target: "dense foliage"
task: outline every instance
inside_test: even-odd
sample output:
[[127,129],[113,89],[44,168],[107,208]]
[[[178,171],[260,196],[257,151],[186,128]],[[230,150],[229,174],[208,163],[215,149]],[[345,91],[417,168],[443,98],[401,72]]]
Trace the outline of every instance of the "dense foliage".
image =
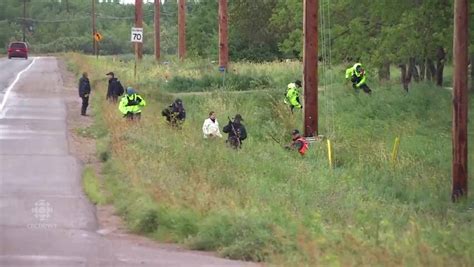
[[[453,5],[451,0],[402,0],[398,1],[386,0],[373,1],[367,0],[320,0],[321,36],[328,37],[320,43],[332,48],[333,59],[338,61],[359,59],[381,68],[389,63],[396,64],[412,63],[420,66],[423,78],[425,62],[428,59],[427,68],[430,69],[440,55],[441,48],[445,53],[443,61],[451,56]],[[233,0],[229,2],[230,40],[230,53],[233,60],[243,59],[257,61],[287,58],[300,58],[302,54],[302,38],[303,0],[259,0],[255,1]],[[80,51],[88,53],[92,53],[91,22],[91,1],[75,0],[52,0],[36,1],[26,0],[26,18],[27,38],[36,52]],[[218,47],[217,43],[218,33],[217,13],[218,5],[216,0],[187,0],[187,42],[189,55],[215,59],[217,55]],[[134,6],[119,4],[117,0],[97,3],[97,29],[105,37],[101,45],[101,54],[119,54],[132,52],[129,37],[130,28],[133,24]],[[0,5],[0,42],[2,49],[10,40],[21,39],[23,3],[17,0],[1,0]],[[164,54],[175,54],[177,45],[177,0],[166,0],[162,3],[161,21],[162,49]],[[144,3],[145,53],[153,53],[153,3]],[[471,37],[474,44],[474,29]]]

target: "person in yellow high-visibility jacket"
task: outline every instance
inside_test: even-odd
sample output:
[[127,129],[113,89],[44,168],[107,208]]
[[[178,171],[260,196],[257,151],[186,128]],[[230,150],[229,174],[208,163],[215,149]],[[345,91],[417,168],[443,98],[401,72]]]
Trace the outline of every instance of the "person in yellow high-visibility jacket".
[[122,97],[120,102],[119,105],[119,110],[123,115],[123,116],[129,120],[133,120],[135,119],[140,120],[141,116],[141,113],[142,109],[146,104],[145,100],[132,88],[128,87],[126,91],[126,94]]
[[363,68],[361,63],[357,63],[352,67],[347,69],[345,75],[346,80],[347,80],[352,82],[352,86],[358,93],[358,89],[362,88],[364,92],[368,94],[371,94],[371,90],[367,84],[366,82],[367,78],[366,73],[364,68]]
[[284,103],[290,106],[290,109],[293,114],[293,112],[294,108],[301,109],[302,109],[302,106],[300,102],[300,93],[298,89],[299,88],[301,88],[301,81],[297,80],[293,83],[289,83],[287,87],[287,91],[285,95]]

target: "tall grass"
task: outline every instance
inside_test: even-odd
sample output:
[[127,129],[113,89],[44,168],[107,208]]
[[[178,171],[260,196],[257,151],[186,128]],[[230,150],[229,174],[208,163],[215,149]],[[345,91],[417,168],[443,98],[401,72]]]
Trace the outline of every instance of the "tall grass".
[[[341,82],[342,68],[331,69],[334,83],[323,86],[320,95],[320,133],[330,138],[335,145],[336,169],[328,168],[325,142],[314,143],[305,158],[283,149],[270,136],[283,143],[288,141],[290,131],[301,126],[302,113],[291,114],[282,102],[285,85],[299,75],[301,69],[297,63],[233,64],[231,73],[270,77],[262,90],[240,93],[229,92],[227,87],[206,90],[205,94],[180,94],[189,115],[182,130],[170,129],[159,113],[175,96],[176,89],[162,85],[172,77],[200,79],[206,75],[216,75],[217,69],[211,67],[196,72],[192,69],[200,63],[158,65],[147,59],[140,68],[139,79],[135,82],[128,63],[69,54],[70,61],[79,70],[88,69],[96,78],[93,99],[97,127],[106,127],[107,133],[102,134],[99,141],[110,155],[105,159],[104,172],[107,177],[107,187],[113,195],[114,202],[132,229],[164,241],[179,242],[195,249],[218,251],[221,255],[232,258],[267,262],[287,266],[322,265],[429,265],[439,266],[455,264],[467,266],[474,264],[474,241],[470,238],[474,233],[473,198],[457,204],[450,203],[451,119],[450,92],[427,84],[418,84],[407,95],[399,86],[373,84],[374,95],[355,94]],[[140,123],[130,124],[123,120],[115,107],[104,102],[105,84],[102,74],[113,69],[125,83],[137,86],[148,102]],[[222,140],[203,140],[200,128],[210,109],[216,111],[221,126],[227,122],[226,117],[242,113],[249,135],[240,152],[229,149]],[[389,160],[393,141],[398,135],[402,139],[398,163],[394,164]]]
[[83,180],[82,182],[84,190],[89,199],[95,204],[102,204],[106,202],[106,197],[102,194],[100,186],[100,183],[97,177],[93,168],[89,166],[88,166],[84,169],[83,174]]

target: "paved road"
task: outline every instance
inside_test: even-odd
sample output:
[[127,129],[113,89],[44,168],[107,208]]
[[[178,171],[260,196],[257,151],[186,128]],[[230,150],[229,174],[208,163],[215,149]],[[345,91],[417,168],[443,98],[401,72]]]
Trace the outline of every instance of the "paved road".
[[12,73],[17,73],[19,72],[32,62],[32,59],[25,60],[23,59],[16,59],[8,60],[0,58],[0,92],[4,89],[12,82],[15,77]]
[[27,60],[21,59],[13,59],[10,61],[3,59],[0,58],[0,103],[1,103],[5,93],[5,89],[7,88],[9,84],[11,84],[15,78],[15,74],[26,68],[32,61],[32,59]]
[[[242,266],[248,263],[231,261],[214,257],[204,253],[184,251],[157,246],[141,245],[126,239],[112,238],[98,234],[98,227],[95,209],[83,194],[80,181],[81,167],[77,159],[70,155],[67,142],[66,107],[66,99],[71,93],[64,93],[64,84],[56,58],[38,58],[29,60],[10,60],[0,59],[0,103],[2,102],[6,88],[12,87],[3,108],[0,112],[0,266],[71,266]],[[15,80],[15,75],[30,64],[30,68],[23,73],[14,85],[10,86]]]

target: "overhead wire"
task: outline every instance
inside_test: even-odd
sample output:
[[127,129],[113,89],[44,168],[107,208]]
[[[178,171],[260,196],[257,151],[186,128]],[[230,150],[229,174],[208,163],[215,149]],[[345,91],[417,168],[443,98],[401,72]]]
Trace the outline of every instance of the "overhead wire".
[[21,21],[25,20],[26,21],[40,23],[57,23],[74,21],[89,20],[90,18],[90,16],[86,17],[82,17],[63,19],[49,20],[35,19],[31,18],[17,17],[16,19]]
[[[336,136],[334,115],[335,117],[334,81],[332,65],[332,46],[330,6],[331,4],[330,0],[321,0],[319,3],[319,17],[320,33],[321,55],[321,77],[323,93],[325,100],[325,108],[324,106],[325,114],[325,135],[328,140],[333,140]],[[335,156],[331,154],[332,159],[331,162],[335,160]]]
[[328,76],[329,74],[329,84],[333,87],[330,91],[331,104],[330,108],[331,116],[330,115],[331,123],[331,133],[333,138],[336,138],[335,133],[336,135],[335,128],[335,113],[334,82],[334,75],[332,67],[332,35],[332,31],[331,26],[332,28],[331,19],[331,12],[330,8],[331,0],[327,0],[327,16],[328,34],[327,38],[328,52],[328,65],[329,71]]
[[321,49],[319,58],[321,58],[320,69],[319,75],[322,82],[318,86],[318,92],[320,86],[322,90],[322,94],[324,94],[325,102],[324,109],[325,113],[324,114],[325,130],[325,134],[328,135],[329,118],[328,113],[329,115],[329,105],[328,98],[327,76],[326,57],[327,59],[326,34],[326,23],[325,18],[324,5],[323,1],[319,1],[319,26],[320,32],[318,35]]

